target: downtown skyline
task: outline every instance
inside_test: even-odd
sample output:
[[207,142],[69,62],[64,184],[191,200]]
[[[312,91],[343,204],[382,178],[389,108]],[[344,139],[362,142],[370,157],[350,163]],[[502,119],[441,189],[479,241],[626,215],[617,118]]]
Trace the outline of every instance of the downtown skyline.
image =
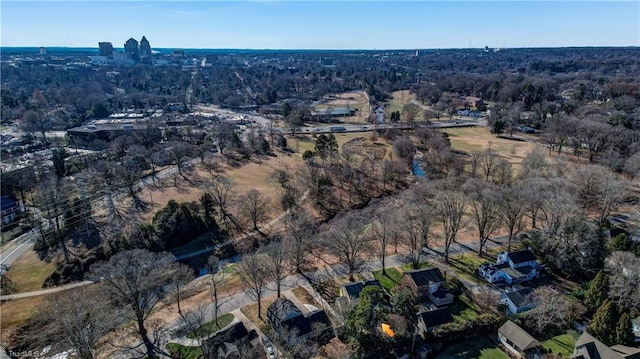
[[155,48],[312,49],[403,49],[507,47],[640,46],[640,2],[519,1],[485,2],[445,2],[423,1],[399,2],[279,1],[223,2],[116,1],[112,2],[70,1],[65,2],[3,1],[1,5],[2,47],[33,46],[96,47],[99,41],[112,42],[115,48],[120,48],[129,37],[140,38],[145,35]]

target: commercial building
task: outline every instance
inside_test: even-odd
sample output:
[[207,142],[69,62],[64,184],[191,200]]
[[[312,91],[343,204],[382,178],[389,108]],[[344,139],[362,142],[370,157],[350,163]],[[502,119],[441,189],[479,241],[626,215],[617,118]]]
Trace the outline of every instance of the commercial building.
[[111,42],[99,42],[99,52],[100,56],[111,58],[113,57],[113,47]]

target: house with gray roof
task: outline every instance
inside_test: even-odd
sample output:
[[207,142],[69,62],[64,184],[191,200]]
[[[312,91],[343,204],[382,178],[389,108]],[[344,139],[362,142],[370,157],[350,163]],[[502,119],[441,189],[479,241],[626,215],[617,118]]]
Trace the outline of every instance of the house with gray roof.
[[445,279],[441,271],[437,268],[427,268],[403,272],[403,284],[405,284],[412,288],[419,300],[424,300],[428,299],[437,306],[449,305],[453,303],[454,296],[444,287]]
[[454,321],[452,314],[448,307],[446,307],[437,309],[418,313],[418,334],[425,338],[427,333],[431,331],[435,328],[447,323],[450,323]]
[[535,256],[531,250],[528,249],[514,252],[504,252],[498,255],[497,260],[495,264],[488,263],[483,263],[478,269],[478,274],[490,283],[504,282],[508,284],[512,284],[530,280],[538,276],[538,264]]
[[533,294],[533,290],[527,287],[513,291],[507,292],[502,293],[502,303],[506,305],[510,315],[515,315],[518,313],[533,309],[536,305]]
[[529,359],[535,359],[542,358],[541,351],[541,343],[512,321],[508,320],[498,330],[498,339],[512,354],[518,358]]
[[287,299],[279,298],[268,307],[267,314],[268,321],[275,331],[281,335],[286,334],[292,334],[295,338],[300,339],[306,338],[322,334],[332,329],[332,325],[324,310],[315,310],[305,315],[294,303]]
[[365,287],[370,286],[376,286],[382,289],[382,287],[379,281],[375,279],[371,279],[373,280],[369,280],[358,282],[351,282],[340,285],[340,293],[342,297],[345,297],[348,303],[355,303],[359,298],[361,292]]
[[570,358],[573,359],[640,359],[640,349],[621,345],[617,345],[610,347],[600,341],[585,331],[578,339],[575,344],[573,353]]

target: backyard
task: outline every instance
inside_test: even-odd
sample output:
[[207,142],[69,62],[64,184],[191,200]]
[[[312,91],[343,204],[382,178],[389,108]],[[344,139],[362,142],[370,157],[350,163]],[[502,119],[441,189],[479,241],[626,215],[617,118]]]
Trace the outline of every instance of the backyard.
[[480,336],[466,340],[454,346],[450,347],[437,356],[438,359],[508,359],[510,358],[485,336]]

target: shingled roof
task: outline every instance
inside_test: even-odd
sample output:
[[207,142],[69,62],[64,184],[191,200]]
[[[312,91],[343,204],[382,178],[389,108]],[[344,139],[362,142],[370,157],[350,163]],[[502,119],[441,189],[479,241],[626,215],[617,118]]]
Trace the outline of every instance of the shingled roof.
[[404,273],[404,275],[408,275],[418,287],[424,286],[428,285],[432,283],[437,283],[444,282],[445,280],[441,272],[438,268],[427,268],[425,269],[421,269],[409,271]]
[[520,350],[524,351],[542,346],[539,342],[524,330],[512,321],[508,320],[498,329],[498,333],[502,334],[506,338],[517,346]]
[[531,288],[523,288],[518,290],[510,292],[506,292],[505,295],[516,307],[520,308],[534,303],[532,299],[532,294],[533,292]]
[[528,249],[524,249],[526,250],[522,250],[514,252],[510,252],[506,255],[512,263],[516,264],[525,262],[534,261],[536,260],[536,258],[532,251]]

